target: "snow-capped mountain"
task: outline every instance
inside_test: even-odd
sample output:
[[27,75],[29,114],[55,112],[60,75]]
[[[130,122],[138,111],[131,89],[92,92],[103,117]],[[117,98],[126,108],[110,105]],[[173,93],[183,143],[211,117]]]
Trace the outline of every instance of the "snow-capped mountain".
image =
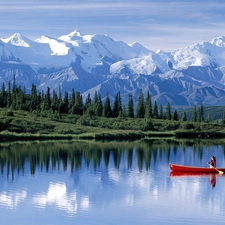
[[67,35],[63,35],[57,38],[55,38],[44,35],[33,41],[17,33],[6,39],[0,39],[0,81],[7,84],[9,80],[12,81],[15,74],[18,85],[25,86],[28,91],[34,83],[39,90],[46,90],[47,87],[57,90],[61,87],[62,93],[66,91],[70,92],[73,87],[75,91],[80,91],[84,97],[89,93],[93,94],[96,90],[100,93],[103,99],[108,94],[113,99],[119,90],[125,105],[129,93],[133,95],[135,101],[137,101],[141,89],[145,93],[149,90],[153,101],[164,105],[169,102],[173,105],[179,105],[181,106],[198,104],[209,105],[224,105],[225,99],[225,36],[218,37],[210,41],[196,44],[189,46],[170,52],[163,52],[161,49],[155,52],[147,49],[139,43],[127,44],[121,41],[116,41],[105,35],[82,35],[79,31],[75,30]]

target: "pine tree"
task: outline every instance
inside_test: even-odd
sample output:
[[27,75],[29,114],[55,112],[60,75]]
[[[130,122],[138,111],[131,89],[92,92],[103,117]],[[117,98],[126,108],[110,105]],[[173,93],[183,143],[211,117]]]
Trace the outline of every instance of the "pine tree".
[[158,106],[156,101],[154,102],[153,111],[153,117],[157,119],[159,118],[158,110]]
[[148,90],[146,97],[145,104],[145,118],[151,118],[152,116],[152,105],[150,93]]
[[51,100],[51,109],[54,111],[52,112],[58,111],[58,98],[57,94],[55,90],[53,90],[53,95],[52,93],[53,96]]
[[210,123],[211,121],[211,117],[209,113],[206,120],[207,123]]
[[133,101],[133,97],[130,93],[128,99],[127,110],[125,111],[127,111],[126,115],[128,116],[126,117],[133,118],[134,118],[134,108]]
[[84,115],[83,114],[83,105],[82,94],[81,96],[80,92],[77,91],[75,95],[75,102],[71,110],[72,114]]
[[5,83],[3,82],[0,94],[0,107],[4,108],[5,107],[7,106],[7,94],[5,88]]
[[144,118],[145,114],[144,98],[144,96],[141,88],[140,92],[139,99],[136,112],[136,117],[139,118]]
[[171,120],[171,116],[172,118],[171,113],[170,103],[168,102],[166,109],[166,118],[167,120]]
[[113,106],[112,114],[114,118],[118,117],[122,111],[122,104],[120,94],[120,92],[118,92],[115,97],[114,103]]
[[221,122],[224,126],[225,122],[225,112],[224,110],[223,117]]
[[8,85],[7,98],[7,108],[10,108],[12,102],[11,93],[11,85],[9,80]]
[[173,114],[173,120],[178,121],[178,113],[176,109]]
[[186,112],[183,112],[183,114],[181,120],[182,121],[187,121],[187,117]]
[[51,109],[51,98],[50,89],[48,86],[47,89],[45,96],[44,94],[44,99],[42,105],[42,111],[47,111]]
[[75,92],[73,88],[72,91],[69,101],[69,107],[68,105],[69,109],[69,113],[72,114],[72,109],[75,103]]
[[36,86],[33,84],[32,85],[31,91],[30,104],[30,111],[33,111],[37,109],[38,103],[38,99]]
[[197,122],[197,114],[196,105],[194,105],[194,107],[192,115],[192,120],[193,122]]
[[198,122],[204,122],[205,121],[204,116],[204,110],[203,105],[201,105],[198,110]]
[[110,103],[110,98],[109,100],[108,92],[106,98],[106,99],[104,103],[103,110],[103,116],[108,118],[112,116],[112,111]]
[[97,103],[96,112],[97,117],[98,116],[102,116],[103,114],[103,104],[101,99],[101,95],[99,94]]
[[64,96],[61,107],[60,108],[60,112],[63,113],[68,114],[69,108],[69,95],[67,91],[66,93],[65,91]]
[[163,108],[162,104],[160,104],[159,115],[159,119],[163,119],[164,117]]

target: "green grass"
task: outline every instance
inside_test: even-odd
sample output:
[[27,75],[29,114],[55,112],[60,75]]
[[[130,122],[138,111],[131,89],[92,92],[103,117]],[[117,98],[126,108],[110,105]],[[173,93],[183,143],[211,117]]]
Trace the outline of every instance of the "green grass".
[[76,115],[63,115],[59,121],[59,119],[43,116],[22,111],[9,111],[5,109],[0,109],[0,140],[20,140],[63,139],[94,139],[98,140],[117,139],[136,139],[156,137],[164,137],[195,138],[214,138],[225,137],[225,126],[217,123],[197,123],[167,120],[124,118],[84,117],[86,116],[80,117]]

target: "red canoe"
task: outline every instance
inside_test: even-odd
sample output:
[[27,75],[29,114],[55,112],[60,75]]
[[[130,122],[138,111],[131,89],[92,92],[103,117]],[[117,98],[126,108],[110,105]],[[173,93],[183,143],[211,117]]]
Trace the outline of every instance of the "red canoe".
[[187,166],[180,165],[174,164],[170,164],[170,169],[175,172],[189,172],[194,173],[192,172],[201,173],[219,173],[219,171],[225,172],[225,168],[215,168],[203,167]]

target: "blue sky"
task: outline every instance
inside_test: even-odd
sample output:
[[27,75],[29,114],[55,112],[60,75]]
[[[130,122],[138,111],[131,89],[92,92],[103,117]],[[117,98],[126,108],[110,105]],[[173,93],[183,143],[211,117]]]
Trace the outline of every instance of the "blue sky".
[[121,40],[127,43],[133,43],[135,40],[151,50],[161,49],[165,51],[170,51],[203,41],[207,41],[211,39],[225,34],[225,0],[185,0],[116,0],[112,1],[108,0],[31,0],[10,0],[4,1],[2,0],[0,4],[0,22],[1,20],[0,38],[7,38],[17,32],[33,40],[40,37],[42,35],[46,35],[56,37],[69,33],[76,29],[82,34],[106,34],[117,41]]

